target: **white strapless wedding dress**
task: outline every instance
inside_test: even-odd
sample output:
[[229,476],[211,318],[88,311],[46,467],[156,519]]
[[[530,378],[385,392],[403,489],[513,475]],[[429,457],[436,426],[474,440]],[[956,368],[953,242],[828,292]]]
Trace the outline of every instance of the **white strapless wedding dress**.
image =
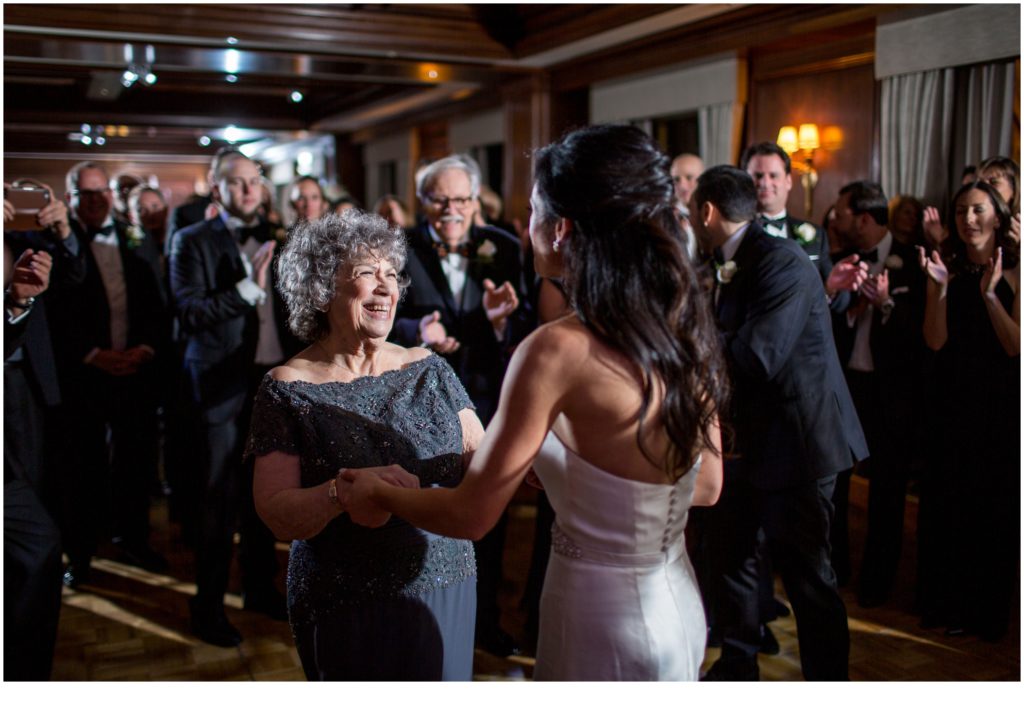
[[705,651],[706,623],[696,578],[685,549],[684,530],[700,462],[674,485],[648,484],[621,478],[600,470],[563,445],[554,432],[549,432],[533,466],[557,515],[552,531],[552,549],[541,600],[539,638],[534,679],[542,680],[697,680]]

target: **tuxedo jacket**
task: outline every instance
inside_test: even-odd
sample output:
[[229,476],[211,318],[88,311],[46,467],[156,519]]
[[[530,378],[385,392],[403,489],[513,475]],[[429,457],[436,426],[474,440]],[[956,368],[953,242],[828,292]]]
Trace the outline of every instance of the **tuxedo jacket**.
[[[889,275],[889,294],[895,305],[887,318],[877,309],[873,310],[870,329],[870,349],[881,400],[881,409],[886,422],[916,420],[914,407],[918,393],[925,352],[922,333],[925,297],[925,278],[917,263],[917,255],[915,249],[894,239],[885,266]],[[846,369],[851,357],[857,330],[856,321],[851,328],[845,312],[833,315],[833,326],[837,349],[842,367]],[[855,291],[851,296],[851,308],[855,307],[861,295]]]
[[796,243],[767,235],[756,221],[751,223],[734,257],[735,273],[727,283],[718,283],[716,313],[734,389],[729,415],[735,431],[735,445],[728,447],[742,455],[742,479],[757,488],[776,489],[835,474],[867,456],[866,443],[835,350],[828,307],[815,267]]
[[[450,363],[466,389],[485,425],[496,409],[502,380],[512,348],[531,330],[530,306],[524,281],[521,245],[515,237],[495,227],[472,227],[469,236],[470,254],[461,306],[456,304],[426,223],[407,229],[408,256],[405,272],[411,282],[399,306],[391,339],[404,346],[416,345],[419,320],[437,310],[448,335],[460,341],[459,351],[443,357]],[[497,287],[508,281],[515,288],[520,306],[509,319],[503,339],[497,338],[482,306],[484,279],[491,279]]]
[[[92,237],[73,220],[72,225],[73,235],[77,237],[85,266],[85,275],[80,285],[60,289],[52,298],[48,313],[61,385],[67,395],[72,393],[86,398],[111,377],[82,361],[93,348],[104,350],[111,349],[111,317],[105,286],[91,248]],[[127,315],[127,348],[143,345],[151,347],[159,358],[169,347],[169,316],[160,294],[158,282],[151,266],[131,248],[127,239],[124,224],[115,222],[119,255],[125,282]],[[150,363],[134,378],[150,380],[154,364]]]
[[53,260],[48,290],[38,297],[28,317],[15,324],[7,323],[5,312],[4,343],[4,355],[5,361],[19,346],[23,353],[23,362],[28,369],[27,376],[43,406],[52,407],[60,403],[61,395],[54,350],[47,312],[47,300],[82,283],[86,275],[86,262],[83,247],[79,245],[77,254],[72,254],[63,242],[41,231],[26,232],[5,232],[5,242],[10,246],[15,260],[27,249],[48,251]]

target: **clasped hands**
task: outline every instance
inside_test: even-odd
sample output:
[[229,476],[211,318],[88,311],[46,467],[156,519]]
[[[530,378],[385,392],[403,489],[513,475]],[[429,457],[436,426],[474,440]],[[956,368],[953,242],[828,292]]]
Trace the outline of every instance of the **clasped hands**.
[[345,469],[339,472],[337,479],[338,502],[354,523],[367,527],[374,528],[384,525],[392,514],[378,506],[374,500],[375,489],[383,483],[398,487],[417,489],[421,486],[418,477],[409,473],[398,464],[391,465],[366,468],[357,470]]

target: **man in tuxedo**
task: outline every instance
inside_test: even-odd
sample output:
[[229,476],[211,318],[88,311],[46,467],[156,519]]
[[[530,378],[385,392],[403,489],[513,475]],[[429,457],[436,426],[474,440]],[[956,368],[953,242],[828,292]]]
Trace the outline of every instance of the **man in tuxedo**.
[[683,228],[687,238],[687,250],[693,258],[696,254],[696,243],[692,227],[689,221],[689,213],[688,206],[698,177],[704,170],[704,163],[700,157],[691,153],[684,153],[675,157],[671,164],[670,172],[673,182],[676,199],[676,205]]
[[759,528],[780,571],[796,617],[803,673],[808,680],[846,680],[849,642],[845,608],[838,594],[829,555],[830,498],[836,474],[867,455],[864,439],[835,351],[828,308],[816,270],[796,243],[767,235],[755,219],[757,193],[751,176],[731,166],[715,166],[701,176],[691,202],[691,215],[701,248],[714,254],[716,271],[715,309],[735,393],[728,418],[735,432],[723,496],[723,517],[717,520],[719,591],[717,613],[723,636],[722,656],[709,672],[709,680],[757,679],[760,641],[756,548]]
[[[72,236],[65,204],[51,196],[50,204],[38,211],[38,230],[17,232],[5,231],[4,366],[4,629],[4,675],[7,680],[42,681],[50,678],[61,600],[61,548],[59,531],[46,504],[51,480],[45,471],[46,411],[61,401],[44,301],[51,282],[67,285],[80,284],[86,271],[76,237]],[[5,229],[15,210],[5,199]]]
[[[848,258],[832,263],[827,236],[814,224],[789,215],[786,206],[792,188],[791,159],[785,150],[773,142],[764,141],[749,146],[741,156],[740,165],[754,180],[757,191],[758,222],[767,234],[796,241],[816,266],[828,296],[830,309],[837,314],[845,311],[850,303],[850,290],[856,286],[862,274],[855,261]],[[841,504],[834,524],[833,561],[841,585],[849,579],[849,556],[845,538],[840,537],[847,532],[845,504]],[[764,622],[772,620],[774,616],[768,609],[776,608],[772,595],[771,563],[765,558],[763,567],[761,599],[765,609]],[[850,475],[846,474],[839,477],[841,483],[848,484]],[[846,490],[836,490],[840,496],[845,496]]]
[[106,171],[93,161],[73,165],[66,177],[66,197],[72,216],[70,224],[85,259],[85,278],[79,287],[52,290],[50,324],[63,400],[57,421],[65,428],[54,463],[61,468],[61,533],[69,564],[63,581],[74,588],[89,580],[91,559],[108,520],[120,557],[131,564],[158,572],[167,568],[166,560],[148,546],[150,489],[156,478],[158,447],[157,401],[159,388],[155,360],[167,347],[169,321],[152,268],[138,255],[124,225],[112,217],[113,198]]
[[[465,157],[451,156],[429,164],[417,173],[417,193],[426,213],[426,220],[407,230],[409,253],[405,271],[411,282],[398,309],[393,337],[401,345],[426,344],[450,363],[473,401],[485,427],[496,410],[501,384],[512,347],[528,333],[531,325],[526,300],[520,243],[514,236],[497,228],[473,225],[473,207],[480,188],[480,171],[474,162]],[[478,564],[477,646],[496,654],[510,655],[516,650],[511,637],[500,629],[497,596],[502,577],[501,562],[507,518],[503,517],[491,532],[475,544]]]
[[276,246],[267,223],[257,216],[263,184],[259,166],[243,154],[237,152],[215,156],[210,177],[218,214],[175,233],[171,251],[170,278],[184,348],[183,373],[190,413],[196,418],[197,468],[201,471],[196,556],[197,595],[190,601],[192,629],[199,638],[225,648],[239,644],[242,635],[229,622],[224,611],[236,524],[240,520],[242,579],[244,607],[286,621],[285,599],[273,584],[277,566],[273,535],[256,515],[252,496],[251,471],[243,465],[242,456],[255,388],[269,368],[286,360],[288,341],[280,331],[282,319],[271,298],[271,261]]
[[913,456],[914,430],[920,415],[921,373],[924,351],[922,332],[925,282],[913,248],[896,240],[888,229],[888,203],[880,185],[860,180],[842,187],[836,206],[835,225],[840,234],[854,246],[850,252],[866,268],[867,278],[853,294],[853,303],[845,313],[833,316],[833,326],[837,348],[872,457],[866,464],[870,481],[867,536],[858,589],[858,602],[865,607],[878,606],[886,600],[895,580],[901,549],[908,469]]

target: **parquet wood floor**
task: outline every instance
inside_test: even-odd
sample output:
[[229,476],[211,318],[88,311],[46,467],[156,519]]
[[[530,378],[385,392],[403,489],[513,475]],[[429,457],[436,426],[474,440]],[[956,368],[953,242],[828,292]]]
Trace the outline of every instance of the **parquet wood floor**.
[[[154,509],[154,546],[167,556],[172,566],[169,575],[154,575],[109,559],[110,552],[103,550],[94,562],[95,575],[90,586],[83,591],[64,590],[53,678],[67,681],[300,680],[304,679],[287,624],[241,610],[240,597],[228,596],[229,617],[246,639],[239,648],[223,649],[200,642],[188,632],[188,598],[194,591],[191,554],[181,543],[176,526],[168,524],[162,501]],[[947,638],[941,630],[921,630],[913,613],[914,531],[916,508],[909,502],[904,556],[896,591],[887,605],[867,610],[858,607],[851,587],[842,590],[849,614],[851,637],[850,676],[855,681],[959,680],[963,681],[1020,680],[1020,620],[1019,604],[1009,636],[999,643],[986,643],[974,637]],[[506,630],[518,635],[523,631],[524,615],[518,607],[529,563],[534,511],[525,489],[511,508],[505,566],[506,578],[501,592]],[[782,649],[778,656],[760,656],[762,681],[796,681],[801,679],[795,624],[791,615],[771,624]],[[500,659],[477,650],[474,677],[479,680],[529,680],[534,661],[527,657]],[[850,516],[854,566],[859,560],[864,531],[863,484],[855,484]],[[717,659],[718,649],[708,649],[705,667]],[[281,543],[282,586],[287,547]],[[779,586],[777,595],[785,601],[785,594]]]

